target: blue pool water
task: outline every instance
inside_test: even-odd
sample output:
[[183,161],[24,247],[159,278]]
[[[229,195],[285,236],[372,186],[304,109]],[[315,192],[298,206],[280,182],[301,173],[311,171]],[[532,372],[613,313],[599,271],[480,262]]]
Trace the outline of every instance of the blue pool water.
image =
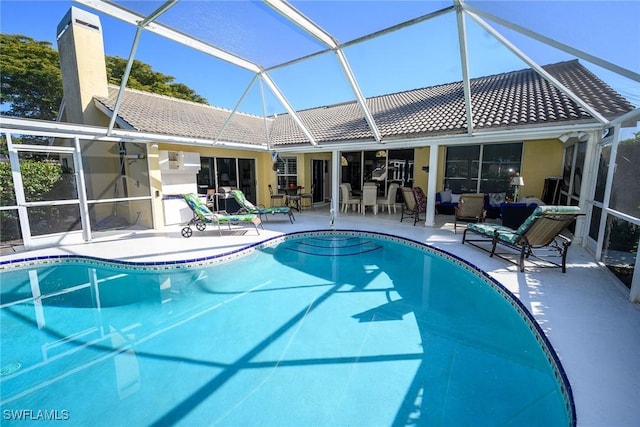
[[506,290],[460,260],[412,242],[373,233],[319,232],[286,236],[229,256],[180,264],[138,266],[78,258],[6,265],[0,273],[1,295],[1,401],[3,425],[25,425],[23,419],[38,420],[38,425],[184,425],[257,426],[527,425],[550,426],[575,424],[570,390],[555,356],[541,332]]

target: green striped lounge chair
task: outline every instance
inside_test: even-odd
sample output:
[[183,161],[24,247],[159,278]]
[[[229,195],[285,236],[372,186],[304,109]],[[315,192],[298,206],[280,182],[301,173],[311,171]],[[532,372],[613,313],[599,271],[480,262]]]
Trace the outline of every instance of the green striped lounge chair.
[[292,209],[288,206],[260,207],[254,205],[254,204],[247,200],[243,192],[239,190],[233,190],[229,193],[237,202],[241,208],[240,212],[259,215],[261,219],[263,214],[267,220],[267,214],[283,214],[287,215],[291,223],[293,223],[295,219]]
[[218,228],[219,234],[222,235],[221,224],[227,224],[230,230],[232,224],[252,224],[259,236],[258,225],[263,228],[261,220],[258,215],[252,214],[237,214],[229,215],[214,213],[200,200],[196,194],[191,193],[183,195],[184,200],[193,212],[193,218],[182,228],[181,233],[183,237],[188,238],[192,236],[193,232],[191,225],[200,231],[204,231],[207,224],[215,224]]
[[[520,254],[517,263],[521,272],[524,272],[525,259],[532,259],[544,261],[540,266],[556,267],[561,268],[564,274],[566,270],[566,257],[571,241],[568,237],[561,234],[579,215],[583,215],[578,206],[538,206],[517,230],[508,227],[490,223],[482,223],[468,224],[463,234],[462,243],[466,242],[490,253],[491,258],[495,255],[508,261],[513,260],[506,255],[513,254],[513,250]],[[499,248],[510,248],[512,252],[498,252]],[[488,242],[491,249],[486,248]],[[485,242],[484,246],[481,242]]]

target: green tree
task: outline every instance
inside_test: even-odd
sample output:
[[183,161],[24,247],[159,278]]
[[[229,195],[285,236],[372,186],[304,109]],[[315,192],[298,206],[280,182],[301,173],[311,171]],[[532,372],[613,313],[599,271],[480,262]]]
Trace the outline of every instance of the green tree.
[[[20,170],[24,186],[25,198],[30,201],[43,200],[53,187],[61,178],[63,171],[62,167],[56,162],[50,161],[41,161],[37,159],[25,159],[20,162]],[[0,199],[3,205],[9,205],[15,203],[13,187],[13,181],[11,175],[11,166],[9,162],[0,162]]]
[[[46,120],[54,120],[58,115],[63,93],[62,82],[58,53],[49,42],[40,42],[23,35],[0,34],[0,70],[1,84],[0,99],[5,115]],[[26,198],[30,201],[56,199],[74,187],[64,178],[65,172],[59,163],[37,155],[27,155],[20,160],[20,169]],[[174,77],[153,71],[150,65],[138,61],[134,61],[127,87],[206,104],[206,100],[184,84],[174,82]],[[10,162],[0,162],[0,205],[11,206],[16,204]],[[16,210],[0,211],[1,241],[16,239],[20,237]],[[108,83],[120,85],[127,61],[121,58],[106,56]],[[56,209],[44,209],[31,208],[30,217],[36,224],[41,217],[48,224],[57,219],[52,214]],[[0,134],[0,155],[7,155],[6,137]],[[14,143],[28,143],[30,138],[39,139],[26,135],[15,137]]]
[[[26,200],[30,201],[47,199],[47,195],[54,190],[55,185],[61,180],[63,173],[62,167],[55,162],[38,160],[33,159],[25,159],[20,162],[20,167]],[[0,205],[5,206],[15,205],[14,186],[11,171],[11,166],[9,162],[0,162]],[[13,210],[0,211],[0,226],[2,230],[0,238],[2,242],[20,239],[20,233],[17,212]],[[31,220],[35,223],[51,214],[52,210],[32,208],[30,214]]]
[[57,116],[62,97],[62,82],[58,54],[51,46],[50,42],[38,41],[23,35],[12,35],[0,34],[0,78],[1,82],[0,101],[2,105],[10,107],[3,114],[14,116],[37,119],[51,120]]
[[[134,59],[127,85],[127,87],[144,91],[168,96],[200,103],[207,104],[207,100],[203,97],[197,94],[194,90],[183,84],[174,82],[175,78],[171,76],[158,72],[153,71],[150,65]],[[128,61],[120,57],[106,56],[106,64],[108,79],[110,84],[120,85]]]
[[[27,36],[0,34],[0,74],[1,82],[0,101],[6,110],[2,114],[13,116],[38,119],[53,120],[57,117],[62,98],[62,80],[58,53],[49,42],[35,40]],[[152,70],[151,65],[138,61],[134,61],[127,87],[200,103],[207,104],[207,100],[186,85],[174,82],[175,78]],[[107,56],[106,61],[107,74],[109,83],[120,85],[127,61],[123,58]]]

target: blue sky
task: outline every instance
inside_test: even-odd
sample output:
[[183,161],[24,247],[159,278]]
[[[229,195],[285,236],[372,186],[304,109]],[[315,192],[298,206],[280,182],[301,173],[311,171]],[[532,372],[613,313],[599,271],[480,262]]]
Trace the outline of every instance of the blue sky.
[[[636,72],[640,72],[640,1],[605,2],[593,1],[467,1],[472,5]],[[373,96],[461,80],[455,15],[451,14],[346,49],[345,54],[365,96]],[[163,16],[164,22],[268,66],[318,49],[318,43],[299,31],[282,25],[282,17],[254,2],[214,2],[188,1],[177,4],[183,8]],[[188,85],[214,105],[233,110],[254,76],[238,68],[147,32],[142,37],[135,59],[151,64],[154,70],[176,77],[176,81]],[[409,2],[387,1],[304,1],[291,3],[342,42],[451,4],[447,1]],[[333,53],[271,72],[273,79],[295,109],[302,109],[352,100],[354,96]],[[71,1],[26,1],[0,0],[0,31],[10,34],[23,34],[38,40],[48,40],[56,49],[55,34],[57,25],[71,5],[86,8]],[[469,64],[472,77],[484,76],[529,67],[472,21],[467,19],[469,38]],[[98,15],[102,21],[106,54],[128,58],[136,28],[87,8]],[[541,65],[572,59],[569,55],[495,25],[506,36]],[[262,103],[260,85],[252,86],[239,110],[255,114],[283,112],[285,108],[264,88],[265,99]],[[617,77],[596,67],[588,67],[638,107],[640,103],[639,83]],[[148,13],[160,5],[159,1],[122,2],[125,6]]]

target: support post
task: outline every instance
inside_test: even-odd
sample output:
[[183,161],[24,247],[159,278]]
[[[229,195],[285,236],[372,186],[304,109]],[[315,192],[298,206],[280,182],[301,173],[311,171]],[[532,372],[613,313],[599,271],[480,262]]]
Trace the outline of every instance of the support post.
[[429,166],[427,189],[427,200],[425,220],[425,227],[433,227],[435,224],[435,202],[437,187],[438,157],[439,145],[436,144],[429,147],[430,152],[429,155]]

